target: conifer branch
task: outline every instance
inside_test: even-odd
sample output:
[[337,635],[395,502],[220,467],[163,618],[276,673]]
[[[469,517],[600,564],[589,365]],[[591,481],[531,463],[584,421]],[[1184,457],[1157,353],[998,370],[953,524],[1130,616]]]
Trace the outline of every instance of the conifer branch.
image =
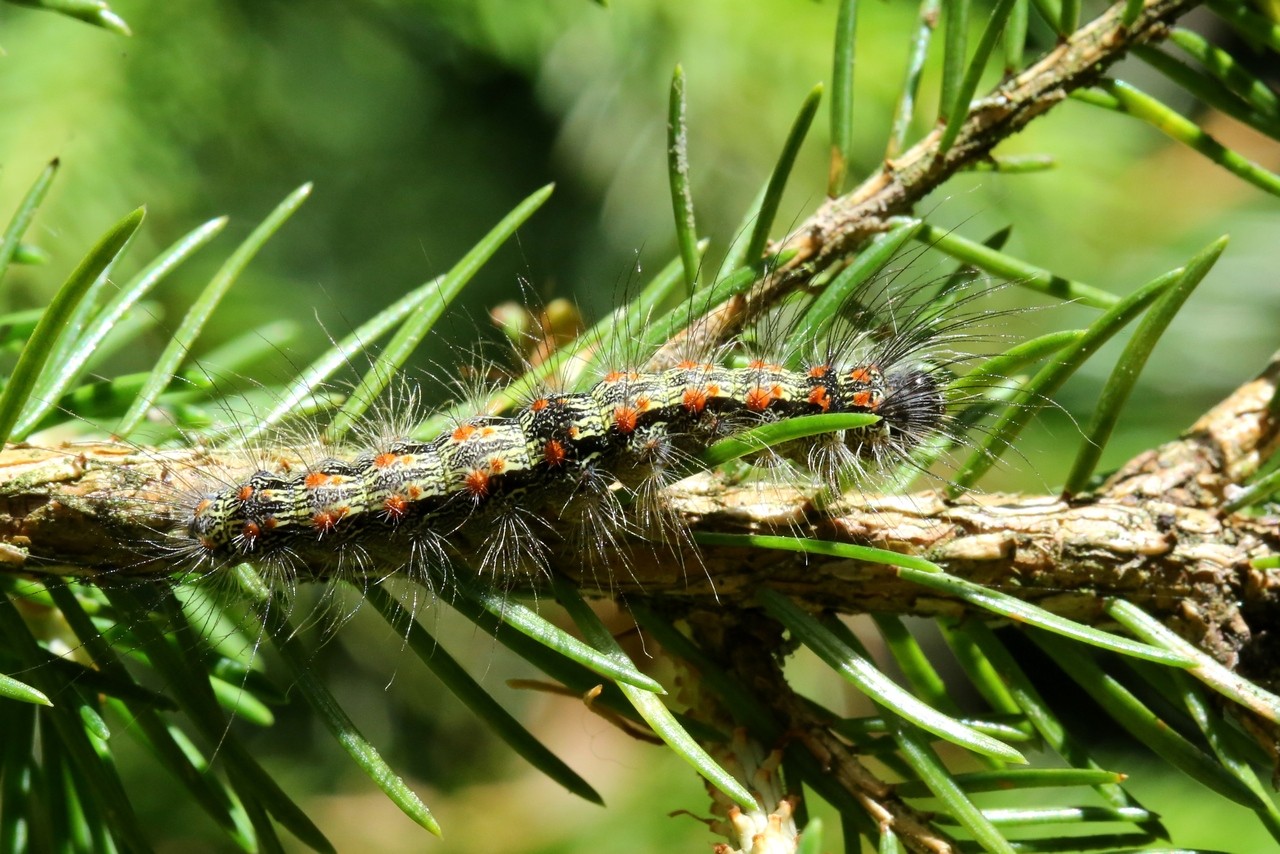
[[1125,3],[1115,4],[1023,71],[1004,81],[984,98],[973,102],[952,144],[944,150],[945,125],[940,125],[898,158],[887,161],[849,193],[827,201],[785,239],[771,246],[767,254],[784,258],[785,264],[761,281],[749,298],[729,302],[696,331],[709,340],[725,340],[760,310],[774,303],[780,295],[808,282],[814,274],[845,260],[870,238],[890,228],[892,218],[910,214],[918,203],[958,172],[992,161],[993,150],[1036,118],[1053,109],[1072,92],[1096,84],[1109,68],[1136,46],[1158,42],[1168,35],[1170,24],[1196,7],[1201,0],[1147,0],[1132,25],[1124,24]]
[[945,127],[938,127],[900,157],[889,161],[851,192],[825,203],[777,249],[797,251],[787,264],[791,269],[808,265],[818,270],[848,253],[873,234],[885,229],[887,218],[910,213],[917,203],[956,173],[990,158],[994,147],[1023,129],[1029,122],[1060,104],[1071,92],[1094,84],[1133,47],[1165,39],[1169,24],[1198,5],[1198,0],[1148,0],[1132,26],[1123,24],[1124,4],[1116,4],[1026,69],[1002,83],[986,97],[972,103],[953,145],[942,150]]
[[[932,560],[952,574],[1037,604],[1052,612],[1087,624],[1109,622],[1102,605],[1107,597],[1119,596],[1150,611],[1231,669],[1251,659],[1251,643],[1272,633],[1280,589],[1267,573],[1252,568],[1251,561],[1280,554],[1280,532],[1271,518],[1223,512],[1221,506],[1280,444],[1280,425],[1269,406],[1280,377],[1280,353],[1259,377],[1236,390],[1178,439],[1135,457],[1091,496],[975,495],[949,502],[933,491],[904,496],[847,495],[841,502],[820,510],[805,492],[787,488],[722,487],[713,480],[697,480],[673,495],[672,504],[691,532],[794,534],[818,540],[862,543]],[[121,444],[97,443],[53,449],[13,446],[0,456],[0,572],[92,576],[105,581],[172,572],[153,546],[176,521],[167,517],[166,483],[192,467],[246,468],[248,461],[202,451],[151,451]],[[612,556],[628,571],[594,574],[568,542],[556,565],[598,594],[655,598],[685,607],[753,607],[754,591],[766,584],[818,609],[958,617],[968,611],[965,605],[900,578],[886,566],[811,554],[793,554],[746,547],[687,546],[676,559],[665,549],[637,543]]]

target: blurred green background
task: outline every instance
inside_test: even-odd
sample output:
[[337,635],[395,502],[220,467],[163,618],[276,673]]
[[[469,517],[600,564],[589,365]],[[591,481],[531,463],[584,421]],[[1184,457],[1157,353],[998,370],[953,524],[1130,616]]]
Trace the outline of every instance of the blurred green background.
[[[0,204],[11,209],[51,157],[63,167],[29,237],[51,255],[48,266],[19,269],[0,300],[4,308],[42,305],[91,243],[127,210],[146,203],[150,214],[131,256],[137,264],[211,216],[232,215],[228,231],[160,290],[145,344],[119,357],[118,370],[142,370],[231,246],[296,185],[315,181],[314,196],[269,244],[221,307],[202,349],[273,318],[293,318],[300,332],[283,353],[299,365],[404,291],[444,271],[521,198],[551,180],[558,186],[551,201],[474,281],[453,332],[464,347],[492,304],[520,296],[519,278],[538,296],[569,295],[597,316],[674,255],[665,148],[668,84],[677,61],[687,71],[693,196],[714,269],[752,198],[766,179],[799,103],[817,81],[828,81],[835,8],[833,0],[615,0],[607,10],[585,0],[313,0],[305,3],[264,0],[121,0],[112,4],[135,30],[129,40],[46,13],[0,4]],[[1013,223],[1009,251],[1063,275],[1123,293],[1178,264],[1222,232],[1233,236],[1228,252],[1157,349],[1103,462],[1104,469],[1184,428],[1206,406],[1258,368],[1280,341],[1275,242],[1280,216],[1276,201],[1131,120],[1069,102],[1001,148],[1001,152],[1053,154],[1060,168],[1028,175],[963,174],[925,202],[919,212],[976,240]],[[571,701],[505,691],[503,680],[528,674],[486,637],[441,626],[450,646],[607,797],[607,812],[560,794],[490,743],[450,696],[414,666],[395,633],[358,617],[318,654],[315,663],[373,741],[413,780],[444,826],[448,851],[705,850],[713,838],[694,820],[665,813],[701,802],[698,781],[662,751],[634,743]],[[288,707],[258,746],[343,850],[394,851],[433,845],[379,796],[326,738]],[[880,0],[863,5],[858,43],[855,180],[881,162],[916,5]],[[988,486],[1042,489],[1062,479],[1078,429],[1123,341],[1091,361]],[[816,209],[825,193],[829,131],[819,117],[780,210],[778,233]],[[149,813],[172,818],[169,850],[216,850],[222,843],[195,811],[173,809],[170,783],[157,777],[133,792],[153,791]],[[1224,118],[1200,116],[1224,142],[1274,170],[1280,163],[1277,146]],[[998,333],[1015,338],[1083,321],[1091,312],[1070,306],[1009,317]],[[1141,68],[1122,66],[1118,73],[1188,112],[1197,106]],[[930,76],[921,103],[936,104],[936,76]],[[948,270],[944,259],[925,257],[922,270]],[[1052,44],[1049,34],[1032,32],[1042,50]],[[449,358],[438,341],[432,359]]]

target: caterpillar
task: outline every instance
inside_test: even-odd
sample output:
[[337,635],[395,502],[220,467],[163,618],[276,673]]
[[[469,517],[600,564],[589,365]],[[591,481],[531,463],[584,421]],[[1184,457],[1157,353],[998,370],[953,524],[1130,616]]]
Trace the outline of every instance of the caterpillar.
[[873,457],[889,442],[906,449],[940,420],[945,408],[938,383],[927,371],[910,367],[888,373],[874,362],[841,369],[825,363],[794,372],[774,363],[756,362],[742,369],[689,362],[659,373],[623,372],[607,374],[591,391],[537,398],[513,417],[472,417],[431,442],[398,441],[349,461],[330,459],[289,477],[261,469],[241,483],[203,497],[194,508],[185,532],[213,560],[237,560],[284,555],[315,567],[333,566],[334,555],[358,541],[370,560],[421,548],[422,543],[516,512],[569,517],[575,498],[597,502],[616,483],[627,490],[656,475],[674,458],[692,455],[713,439],[754,421],[823,413],[867,413],[882,418],[876,426],[851,430],[839,441],[856,457]]
[[195,472],[180,477],[173,528],[161,542],[170,560],[207,571],[248,560],[288,578],[396,574],[456,556],[498,577],[547,571],[550,541],[570,537],[588,561],[625,538],[674,543],[682,538],[679,521],[665,510],[663,490],[694,471],[693,460],[713,443],[762,424],[817,414],[876,415],[875,423],[784,444],[761,454],[762,461],[803,468],[823,487],[835,488],[849,471],[866,471],[909,460],[911,451],[955,422],[956,404],[943,389],[958,356],[950,348],[968,334],[974,318],[957,312],[955,299],[936,304],[920,298],[925,288],[895,290],[880,280],[857,288],[847,302],[845,323],[826,323],[823,344],[787,345],[769,357],[741,358],[741,351],[779,334],[758,331],[769,323],[784,330],[780,340],[789,341],[791,325],[771,319],[708,355],[679,358],[671,366],[609,367],[584,391],[543,388],[505,414],[461,417],[432,439],[419,440],[400,432],[351,451],[311,447],[300,455],[315,462],[275,461],[249,472]]

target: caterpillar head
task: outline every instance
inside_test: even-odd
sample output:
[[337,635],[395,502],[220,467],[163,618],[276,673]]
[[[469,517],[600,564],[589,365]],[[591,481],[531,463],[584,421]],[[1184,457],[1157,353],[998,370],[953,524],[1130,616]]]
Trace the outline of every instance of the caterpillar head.
[[935,371],[927,367],[913,366],[889,373],[886,378],[888,392],[878,411],[881,421],[883,441],[889,442],[900,452],[907,453],[941,426],[946,416],[947,400]]

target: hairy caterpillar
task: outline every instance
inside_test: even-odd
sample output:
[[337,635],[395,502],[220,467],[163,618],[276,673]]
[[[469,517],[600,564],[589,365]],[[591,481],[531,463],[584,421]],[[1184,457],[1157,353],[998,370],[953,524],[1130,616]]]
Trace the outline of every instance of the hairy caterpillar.
[[163,541],[170,558],[208,569],[248,560],[269,567],[289,579],[412,572],[417,564],[460,554],[483,572],[547,571],[547,541],[564,536],[581,544],[584,557],[630,533],[657,540],[679,539],[679,525],[663,511],[663,489],[691,473],[691,461],[713,443],[761,424],[809,415],[846,413],[878,416],[873,424],[786,443],[765,456],[799,464],[823,485],[835,487],[848,470],[876,469],[907,460],[918,444],[946,429],[955,413],[944,391],[954,344],[973,317],[958,321],[954,305],[942,309],[919,298],[923,288],[897,290],[875,281],[856,290],[848,301],[855,318],[844,324],[825,324],[825,343],[786,344],[770,357],[734,358],[759,331],[702,355],[659,368],[609,368],[585,391],[542,389],[507,414],[463,417],[426,442],[397,434],[353,450],[311,447],[302,455],[313,462],[279,461],[250,472],[200,472],[183,474],[174,530]]
[[[615,483],[628,490],[661,473],[672,460],[701,450],[712,439],[759,420],[822,413],[863,413],[881,416],[879,425],[852,430],[840,441],[854,456],[871,457],[890,442],[906,449],[938,423],[945,407],[937,381],[926,370],[898,367],[888,373],[874,362],[841,369],[825,363],[794,372],[774,363],[757,362],[740,369],[688,362],[659,373],[609,373],[591,391],[538,398],[513,417],[475,416],[431,442],[396,441],[348,461],[329,459],[292,476],[260,470],[241,483],[200,499],[185,531],[212,560],[285,557],[320,569],[335,565],[335,553],[357,546],[370,561],[419,549],[473,525],[502,520],[519,511],[564,522],[576,500],[599,503]],[[536,547],[525,550],[534,559]]]

